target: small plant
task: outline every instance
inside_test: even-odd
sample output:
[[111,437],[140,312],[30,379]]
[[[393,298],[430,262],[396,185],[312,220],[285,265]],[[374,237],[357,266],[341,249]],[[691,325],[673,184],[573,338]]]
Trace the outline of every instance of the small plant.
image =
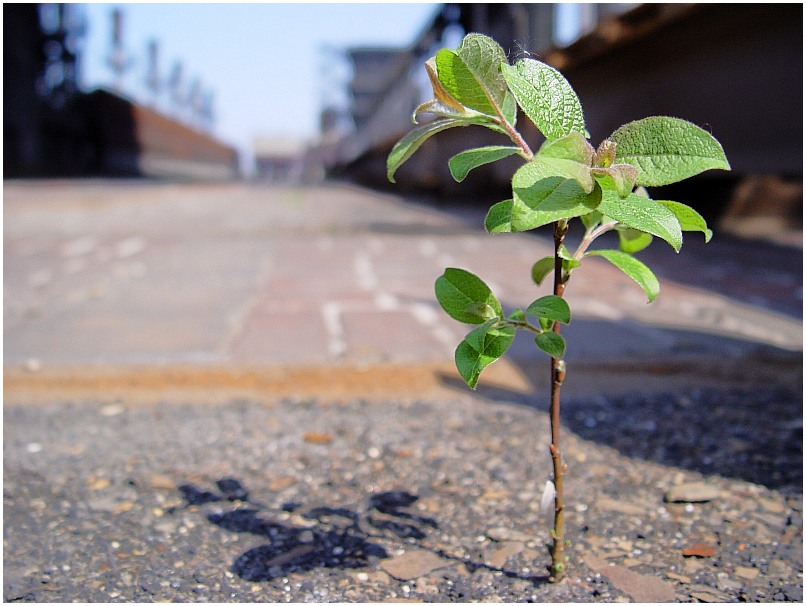
[[[649,268],[633,256],[658,237],[679,251],[684,230],[702,232],[707,243],[713,234],[697,211],[679,202],[651,199],[644,187],[675,183],[710,169],[731,169],[720,144],[706,131],[686,121],[670,117],[650,117],[627,123],[595,148],[589,142],[580,102],[569,83],[555,68],[527,57],[511,65],[501,47],[488,36],[470,33],[456,50],[442,49],[424,64],[436,98],[417,107],[411,119],[417,125],[420,114],[433,114],[436,118],[415,128],[394,145],[387,159],[388,179],[393,182],[396,170],[430,137],[449,128],[480,125],[506,136],[512,144],[469,149],[449,159],[448,165],[454,179],[461,182],[474,168],[517,154],[526,162],[512,176],[512,198],[493,204],[484,221],[488,233],[521,232],[553,224],[554,255],[536,261],[530,275],[538,286],[553,273],[553,292],[506,316],[498,299],[484,281],[466,270],[448,267],[435,283],[435,294],[441,306],[453,319],[475,326],[454,351],[457,369],[469,387],[475,388],[482,370],[505,354],[518,329],[534,334],[536,346],[551,357],[550,423],[553,482],[548,482],[544,502],[554,500],[554,518],[550,545],[550,580],[562,579],[569,560],[565,553],[563,480],[566,469],[560,445],[560,392],[566,373],[565,342],[559,329],[572,318],[564,293],[570,278],[586,257],[597,256],[606,259],[637,283],[651,302],[659,293],[659,283]],[[546,139],[535,153],[515,127],[519,107]],[[583,238],[573,253],[566,246],[565,239],[570,219],[579,218],[585,228]],[[620,244],[617,250],[588,250],[595,238],[616,230]]]

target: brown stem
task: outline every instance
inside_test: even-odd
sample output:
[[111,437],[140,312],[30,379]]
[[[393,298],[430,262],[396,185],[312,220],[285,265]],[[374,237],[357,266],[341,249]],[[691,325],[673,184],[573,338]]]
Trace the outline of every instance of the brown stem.
[[[560,358],[552,357],[551,364],[551,393],[550,410],[551,440],[550,451],[553,467],[555,494],[555,506],[554,523],[552,535],[552,543],[549,549],[551,557],[551,564],[549,568],[551,581],[558,581],[563,577],[566,566],[564,530],[564,493],[563,480],[566,467],[563,463],[560,440],[560,391],[565,375],[565,362]],[[564,220],[555,223],[554,239],[555,247],[554,292],[556,296],[562,297],[564,293],[567,279],[563,273],[563,262],[559,255],[567,230],[567,224]],[[555,333],[560,334],[560,322],[555,322],[553,328]]]

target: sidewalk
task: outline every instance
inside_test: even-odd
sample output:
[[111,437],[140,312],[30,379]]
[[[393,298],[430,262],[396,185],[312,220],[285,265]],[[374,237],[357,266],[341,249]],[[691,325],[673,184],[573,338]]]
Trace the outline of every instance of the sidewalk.
[[[266,386],[289,380],[289,373],[304,373],[292,382],[304,389],[306,380],[331,385],[335,376],[375,376],[375,383],[402,390],[427,367],[451,374],[453,351],[467,329],[444,315],[434,300],[433,283],[446,266],[466,267],[488,281],[507,308],[523,307],[548,291],[536,288],[528,278],[532,262],[552,252],[547,235],[486,235],[478,222],[479,210],[434,209],[391,196],[341,185],[289,188],[244,184],[190,184],[129,181],[6,182],[4,190],[4,352],[7,398],[14,398],[21,386],[62,386],[117,376],[112,382],[181,386]],[[775,275],[745,273],[746,284],[736,284],[736,251],[715,241],[704,248],[691,233],[679,256],[655,242],[651,266],[662,279],[667,267],[684,266],[690,284],[709,284],[708,290],[664,279],[658,299],[648,306],[641,289],[603,260],[591,258],[574,277],[567,294],[575,318],[566,330],[569,362],[629,372],[630,367],[671,367],[704,357],[728,367],[761,351],[791,359],[802,351],[802,317],[771,311],[777,296],[802,298],[799,249],[773,248]],[[519,334],[508,362],[491,366],[484,376],[528,390],[522,371],[543,360],[529,339]],[[760,290],[753,305],[719,293],[729,290],[734,294]],[[770,279],[781,288],[772,293]]]

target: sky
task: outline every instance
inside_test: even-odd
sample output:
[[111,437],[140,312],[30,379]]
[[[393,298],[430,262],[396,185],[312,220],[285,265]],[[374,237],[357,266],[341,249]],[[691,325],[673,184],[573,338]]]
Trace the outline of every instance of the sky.
[[[333,50],[356,46],[406,46],[412,43],[435,15],[439,5],[431,3],[338,3],[312,4],[299,2],[292,4],[159,4],[149,3],[87,4],[83,6],[87,27],[79,82],[87,89],[115,84],[115,76],[107,62],[111,49],[113,8],[119,7],[124,15],[122,41],[131,63],[121,83],[122,93],[145,104],[154,101],[145,85],[150,39],[159,41],[158,65],[163,79],[167,79],[176,60],[182,60],[185,84],[197,76],[205,89],[214,90],[214,121],[211,132],[216,138],[237,147],[241,153],[249,157],[254,136],[289,136],[309,140],[316,136],[321,105],[329,98],[339,99],[350,74],[347,64]],[[165,93],[156,100],[156,107],[169,114],[173,110]]]

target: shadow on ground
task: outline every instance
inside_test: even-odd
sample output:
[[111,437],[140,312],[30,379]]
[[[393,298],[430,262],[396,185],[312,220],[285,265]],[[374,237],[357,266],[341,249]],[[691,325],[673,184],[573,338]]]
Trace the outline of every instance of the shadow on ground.
[[[547,582],[547,577],[525,576],[464,558],[455,557],[439,549],[430,549],[417,542],[426,538],[428,532],[439,528],[437,520],[411,512],[410,508],[420,497],[405,491],[390,491],[371,495],[365,508],[355,510],[339,507],[320,506],[305,511],[302,504],[294,502],[285,503],[279,512],[250,499],[248,491],[236,478],[223,478],[216,482],[217,492],[186,483],[178,488],[186,507],[231,502],[234,508],[229,511],[209,513],[206,520],[225,530],[236,533],[247,533],[269,540],[266,544],[250,549],[236,558],[230,570],[247,581],[260,582],[320,568],[356,569],[374,566],[380,561],[391,557],[384,544],[397,543],[429,550],[441,558],[464,564],[471,573],[480,568],[503,572],[505,576],[527,580],[537,585]],[[280,511],[296,515],[296,522],[280,521]]]
[[[561,415],[564,428],[583,439],[613,448],[622,455],[710,475],[735,478],[775,489],[787,495],[801,494],[803,478],[803,423],[802,390],[795,389],[790,381],[784,386],[771,383],[729,388],[693,387],[672,391],[647,392],[646,383],[652,376],[624,375],[624,381],[645,381],[638,390],[622,390],[615,394],[601,393],[584,397],[567,395],[562,398]],[[544,385],[532,385],[527,394],[498,387],[479,387],[476,396],[490,401],[514,403],[548,412],[549,390],[547,380]],[[443,384],[459,391],[470,391],[457,375],[443,374],[440,379]],[[538,361],[525,362],[516,359],[524,377],[528,377]]]

